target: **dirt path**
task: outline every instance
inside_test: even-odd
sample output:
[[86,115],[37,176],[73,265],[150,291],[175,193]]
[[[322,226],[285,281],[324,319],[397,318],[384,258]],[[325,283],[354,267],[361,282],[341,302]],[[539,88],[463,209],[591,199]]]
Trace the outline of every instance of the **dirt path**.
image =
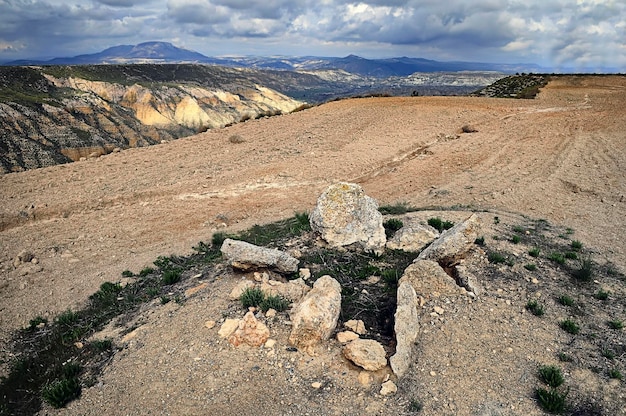
[[[199,240],[208,241],[217,229],[235,230],[293,215],[294,211],[311,211],[318,195],[329,184],[339,180],[360,182],[368,194],[385,204],[403,201],[416,206],[462,206],[519,213],[576,229],[576,237],[597,252],[599,261],[611,261],[625,272],[626,194],[626,81],[625,77],[564,77],[550,83],[534,101],[454,97],[378,98],[338,101],[298,113],[248,122],[225,129],[147,148],[133,149],[88,161],[0,176],[0,340],[38,315],[49,316],[80,304],[104,282],[118,280],[123,270],[139,271],[159,255],[184,254]],[[27,274],[13,267],[13,259],[23,248],[32,252],[40,263]],[[228,138],[237,134],[244,138],[244,143],[232,143]],[[476,133],[461,133],[464,125],[475,127]]]

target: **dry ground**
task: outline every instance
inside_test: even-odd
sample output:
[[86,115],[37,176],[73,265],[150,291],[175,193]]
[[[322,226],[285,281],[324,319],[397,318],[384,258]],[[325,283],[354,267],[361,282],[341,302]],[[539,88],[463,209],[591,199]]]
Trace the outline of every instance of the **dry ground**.
[[[339,180],[361,183],[368,194],[384,204],[407,202],[415,206],[461,206],[496,212],[510,224],[526,221],[521,214],[575,230],[575,237],[591,250],[597,263],[613,262],[620,272],[626,271],[624,235],[626,228],[626,77],[565,77],[552,81],[534,101],[454,97],[379,98],[338,101],[290,115],[254,121],[148,148],[133,149],[94,160],[0,176],[0,339],[6,340],[11,330],[24,326],[36,315],[51,317],[68,308],[77,308],[105,281],[117,281],[124,270],[140,271],[159,255],[184,254],[199,240],[208,241],[215,230],[234,230],[291,216],[294,211],[310,211],[325,186]],[[423,362],[433,366],[418,365],[398,395],[386,400],[356,382],[356,370],[334,355],[337,345],[313,358],[284,350],[285,325],[274,324],[278,346],[271,358],[265,350],[232,349],[218,342],[215,331],[204,328],[205,320],[221,318],[220,311],[230,308],[226,295],[234,282],[214,278],[206,291],[181,305],[171,303],[145,311],[137,337],[117,355],[97,386],[84,390],[81,398],[59,414],[265,414],[391,414],[405,411],[411,397],[424,402],[423,414],[539,414],[532,397],[533,376],[511,378],[513,370],[554,360],[554,351],[545,351],[561,336],[520,314],[531,291],[491,284],[482,299],[471,304],[459,301],[449,308],[458,324],[424,334]],[[610,404],[624,399],[624,384],[604,383],[597,374],[571,374],[616,411]],[[11,261],[24,248],[37,256],[42,271],[20,276]],[[515,359],[501,359],[507,348],[513,348]],[[472,125],[477,133],[459,133],[464,125]],[[237,133],[245,142],[233,144],[228,138]],[[316,380],[325,384],[319,391],[309,387]],[[449,360],[436,363],[436,350]]]

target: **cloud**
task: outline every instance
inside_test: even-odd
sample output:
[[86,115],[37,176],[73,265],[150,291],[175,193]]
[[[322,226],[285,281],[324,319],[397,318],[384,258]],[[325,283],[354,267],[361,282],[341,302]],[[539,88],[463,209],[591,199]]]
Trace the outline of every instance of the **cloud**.
[[[407,55],[446,60],[483,60],[495,62],[534,62],[546,65],[582,65],[587,62],[604,62],[626,69],[624,46],[626,23],[626,3],[622,0],[457,0],[112,0],[0,0],[0,45],[22,45],[33,54],[46,51],[57,55],[62,52],[88,53],[121,43],[128,44],[151,40],[164,40],[208,54],[233,53],[287,53],[335,55],[353,53],[380,56]],[[18,53],[18,47],[9,48],[0,49],[0,57]]]

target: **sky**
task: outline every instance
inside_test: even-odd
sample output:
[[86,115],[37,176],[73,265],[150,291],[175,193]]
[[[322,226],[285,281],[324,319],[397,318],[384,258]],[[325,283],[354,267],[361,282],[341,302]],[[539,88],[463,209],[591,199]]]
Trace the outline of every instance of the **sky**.
[[447,61],[462,61],[504,63],[532,63],[551,68],[594,68],[601,72],[605,67],[626,73],[626,0],[258,0],[0,0],[0,62],[16,59],[64,57],[97,52],[115,45],[132,45],[148,41],[163,41],[210,56],[238,55],[343,56],[354,54],[367,58],[405,56]]

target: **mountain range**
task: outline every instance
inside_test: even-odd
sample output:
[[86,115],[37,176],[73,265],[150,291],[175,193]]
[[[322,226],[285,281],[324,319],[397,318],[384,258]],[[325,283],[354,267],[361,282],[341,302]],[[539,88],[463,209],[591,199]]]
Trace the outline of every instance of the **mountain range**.
[[527,72],[546,72],[545,69],[533,64],[505,64],[470,62],[444,62],[420,58],[400,57],[384,59],[368,59],[353,55],[342,57],[315,57],[311,56],[299,57],[278,56],[262,57],[241,56],[209,57],[197,52],[177,47],[170,43],[153,41],[132,45],[124,45],[114,46],[97,53],[80,55],[72,57],[60,57],[48,60],[19,60],[5,63],[10,66],[39,65],[86,65],[109,64],[158,63],[192,63],[263,69],[312,71],[323,70],[340,70],[363,76],[382,78],[397,76],[407,76],[417,72],[495,71],[504,73]]

